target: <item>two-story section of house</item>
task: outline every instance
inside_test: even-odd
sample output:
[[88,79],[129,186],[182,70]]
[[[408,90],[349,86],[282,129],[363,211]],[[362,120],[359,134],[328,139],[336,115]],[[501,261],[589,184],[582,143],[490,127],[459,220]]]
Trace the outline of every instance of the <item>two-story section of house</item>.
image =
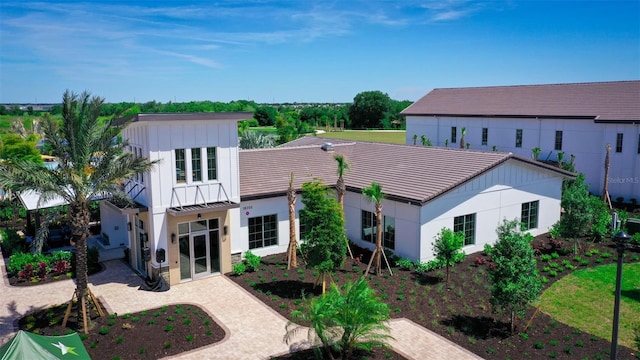
[[415,138],[419,146],[422,135],[438,146],[459,147],[463,136],[466,143],[473,149],[505,151],[532,158],[534,148],[539,148],[538,160],[557,161],[559,152],[564,155],[564,161],[569,161],[574,154],[576,171],[584,173],[592,193],[602,194],[605,183],[604,165],[607,145],[611,145],[608,191],[612,199],[622,197],[627,202],[640,201],[640,81],[609,82],[464,88],[446,88],[434,89],[402,112],[406,117],[406,144],[413,144]]
[[123,185],[133,204],[116,204],[116,200],[102,202],[101,210],[103,246],[108,247],[120,246],[127,249],[126,257],[134,269],[143,275],[156,275],[160,272],[172,284],[231,271],[231,238],[233,230],[239,228],[239,210],[240,202],[237,121],[252,118],[252,113],[187,113],[183,114],[140,114],[122,120],[131,122],[123,131],[122,135],[129,143],[129,150],[134,154],[159,162],[150,173],[138,175],[128,180]]

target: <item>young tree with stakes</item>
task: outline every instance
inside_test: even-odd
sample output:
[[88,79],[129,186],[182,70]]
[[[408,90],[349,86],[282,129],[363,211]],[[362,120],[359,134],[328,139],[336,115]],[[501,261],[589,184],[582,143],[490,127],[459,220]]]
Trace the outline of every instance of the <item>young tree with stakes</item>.
[[72,229],[72,242],[76,248],[76,289],[74,294],[78,300],[78,325],[84,324],[84,333],[88,332],[86,305],[86,298],[91,295],[88,286],[86,240],[89,234],[89,200],[100,194],[115,194],[122,191],[119,185],[121,180],[150,170],[155,163],[126,151],[127,142],[113,142],[125,124],[116,125],[111,120],[104,123],[99,118],[104,99],[85,92],[79,95],[67,89],[62,98],[62,120],[60,124],[51,118],[45,118],[43,124],[44,140],[50,148],[53,156],[59,159],[59,169],[52,171],[42,165],[27,161],[18,161],[0,164],[0,186],[19,192],[28,191],[35,191],[41,194],[41,201],[47,201],[57,196],[64,199],[68,204],[68,212]]
[[375,204],[376,216],[376,247],[372,255],[366,270],[365,275],[369,273],[372,263],[374,263],[374,271],[376,275],[381,275],[382,271],[382,264],[381,264],[383,257],[391,276],[393,273],[382,247],[383,225],[382,205],[382,201],[384,198],[384,194],[381,187],[378,183],[372,182],[370,186],[361,190],[364,197],[369,201]]
[[[347,169],[349,169],[349,164],[346,160],[344,156],[340,154],[336,154],[334,157],[337,163],[337,171],[338,177],[336,185],[336,189],[338,201],[340,206],[342,216],[344,219],[344,196],[346,192],[346,188],[344,178],[344,174]],[[345,237],[347,247],[350,258],[353,259],[353,255],[348,242],[348,239]]]
[[290,269],[292,267],[297,267],[297,242],[296,238],[295,215],[296,191],[293,185],[294,178],[294,174],[295,173],[291,172],[290,177],[289,186],[287,194],[288,201],[289,215],[289,230],[290,234],[289,245],[287,256],[288,262],[287,269]]

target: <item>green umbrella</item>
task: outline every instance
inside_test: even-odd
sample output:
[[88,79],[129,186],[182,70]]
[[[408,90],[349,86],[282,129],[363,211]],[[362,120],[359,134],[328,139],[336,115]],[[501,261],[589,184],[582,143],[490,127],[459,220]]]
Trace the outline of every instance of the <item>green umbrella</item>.
[[19,359],[40,359],[44,360],[73,359],[91,359],[82,341],[77,333],[61,336],[43,336],[20,330],[11,340],[0,348],[0,360]]

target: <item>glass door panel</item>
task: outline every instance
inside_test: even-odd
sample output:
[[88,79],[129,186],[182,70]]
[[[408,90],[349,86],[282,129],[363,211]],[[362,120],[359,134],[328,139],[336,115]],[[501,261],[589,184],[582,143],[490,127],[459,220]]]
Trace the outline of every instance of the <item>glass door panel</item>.
[[219,253],[220,255],[219,244],[219,230],[209,231],[209,240],[210,244],[209,245],[210,253],[211,273],[220,273],[220,258]]
[[207,234],[202,234],[200,235],[193,235],[192,238],[193,252],[193,256],[194,278],[203,273],[209,273],[209,266],[208,251]]
[[184,236],[185,235],[179,237],[180,263],[180,276],[181,280],[187,280],[192,278],[191,269],[191,260],[190,251],[191,247],[190,242],[190,238],[188,235]]

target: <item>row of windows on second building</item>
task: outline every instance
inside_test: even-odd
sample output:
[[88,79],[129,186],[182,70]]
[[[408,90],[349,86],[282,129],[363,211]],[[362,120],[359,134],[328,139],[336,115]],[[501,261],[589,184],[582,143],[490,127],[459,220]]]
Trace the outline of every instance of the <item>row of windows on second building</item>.
[[[563,137],[563,131],[557,130],[555,133],[554,150],[558,151],[562,151]],[[522,148],[523,136],[523,129],[516,129],[515,138],[515,148]],[[616,140],[616,152],[621,153],[623,149],[623,143],[624,133],[617,133]],[[485,127],[486,128],[482,128],[481,145],[488,145],[488,137],[489,129]],[[457,127],[453,126],[451,129],[451,143],[457,143]],[[638,137],[638,147],[637,151],[640,155],[640,134]]]
[[[249,249],[259,248],[278,245],[278,235],[277,233],[278,221],[276,214],[248,218],[249,233]],[[453,232],[464,232],[464,245],[475,245],[476,213],[473,213],[455,217],[453,223]],[[539,201],[534,201],[521,204],[521,230],[526,230],[533,229],[538,227],[538,221]],[[377,219],[376,214],[365,210],[361,210],[361,239],[371,243],[375,243],[377,231]],[[395,218],[388,216],[383,216],[383,246],[391,250],[395,250]],[[305,226],[301,223],[300,230],[301,234],[300,237],[304,238]]]

